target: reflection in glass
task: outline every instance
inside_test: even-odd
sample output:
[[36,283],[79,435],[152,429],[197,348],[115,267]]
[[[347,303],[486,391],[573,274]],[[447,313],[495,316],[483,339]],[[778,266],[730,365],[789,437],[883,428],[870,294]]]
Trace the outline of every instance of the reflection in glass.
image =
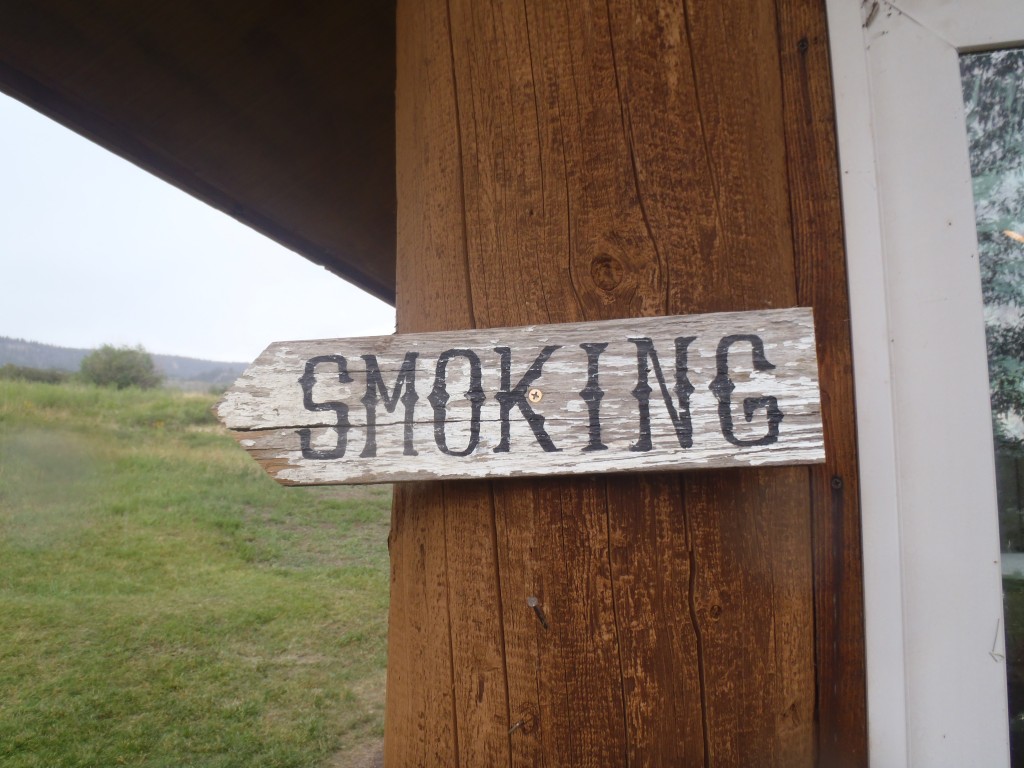
[[984,303],[996,461],[1001,540],[1012,766],[1024,768],[1024,50],[1006,50],[961,56],[961,72],[966,111]]

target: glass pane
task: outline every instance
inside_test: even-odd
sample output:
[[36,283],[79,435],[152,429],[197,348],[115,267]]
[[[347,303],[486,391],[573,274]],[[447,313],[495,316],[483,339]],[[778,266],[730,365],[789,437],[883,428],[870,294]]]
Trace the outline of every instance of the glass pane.
[[961,56],[961,74],[966,110],[985,314],[996,462],[1001,539],[1012,766],[1024,768],[1024,50],[1014,49]]

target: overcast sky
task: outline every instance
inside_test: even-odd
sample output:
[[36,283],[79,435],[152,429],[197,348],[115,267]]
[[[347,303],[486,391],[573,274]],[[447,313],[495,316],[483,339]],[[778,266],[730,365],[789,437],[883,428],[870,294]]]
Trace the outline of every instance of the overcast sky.
[[143,345],[148,351],[227,361],[252,361],[271,341],[386,334],[395,330],[392,308],[274,242],[15,101],[0,94],[0,335],[64,346],[92,348],[102,344]]

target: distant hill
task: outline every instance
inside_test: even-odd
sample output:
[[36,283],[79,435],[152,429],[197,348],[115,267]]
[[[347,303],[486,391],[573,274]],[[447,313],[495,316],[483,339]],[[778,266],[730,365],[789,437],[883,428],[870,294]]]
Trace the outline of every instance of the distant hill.
[[[150,353],[157,369],[165,376],[168,384],[176,386],[226,386],[232,384],[247,367],[247,363],[211,361],[177,356]],[[82,359],[93,350],[68,348],[0,336],[0,366],[7,364],[44,369],[54,369],[75,372],[79,370]]]

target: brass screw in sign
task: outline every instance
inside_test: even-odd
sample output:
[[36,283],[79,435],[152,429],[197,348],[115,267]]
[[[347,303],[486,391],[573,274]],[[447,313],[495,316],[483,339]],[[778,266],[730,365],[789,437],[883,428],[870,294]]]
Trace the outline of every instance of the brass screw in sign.
[[538,388],[535,387],[528,390],[527,396],[529,401],[534,404],[538,403],[542,400],[543,396],[543,392]]

